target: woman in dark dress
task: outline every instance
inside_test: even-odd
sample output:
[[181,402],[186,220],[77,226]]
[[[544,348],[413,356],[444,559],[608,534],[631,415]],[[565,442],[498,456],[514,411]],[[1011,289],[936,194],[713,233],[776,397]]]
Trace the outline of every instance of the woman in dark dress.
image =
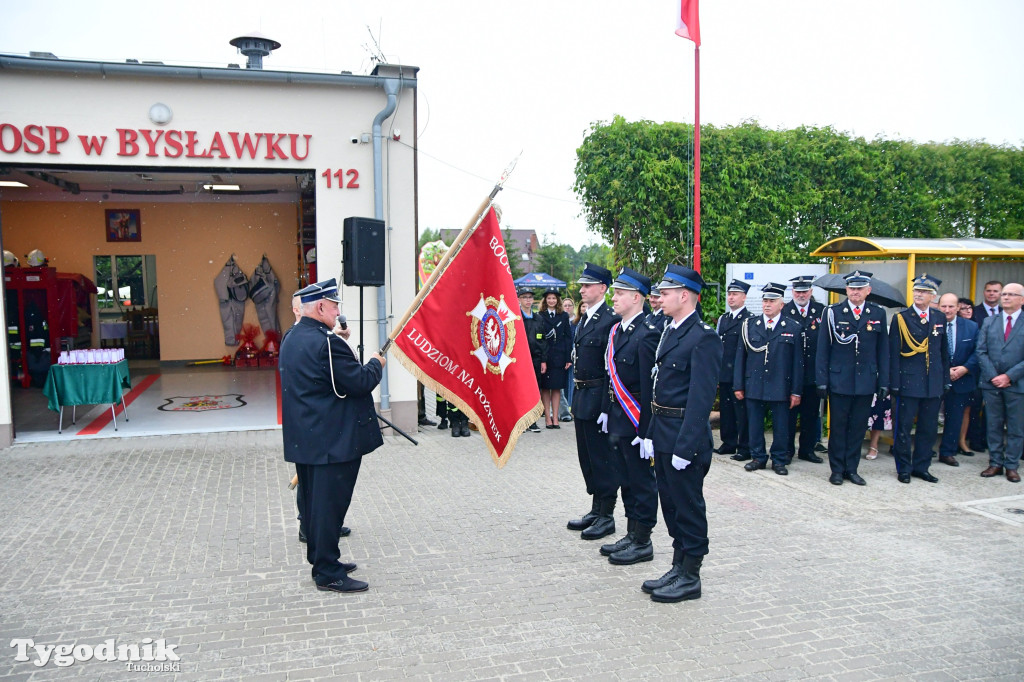
[[559,292],[555,289],[548,289],[543,297],[538,315],[544,323],[548,340],[548,360],[545,373],[540,378],[540,391],[546,422],[546,429],[559,429],[558,409],[561,389],[565,386],[567,379],[567,371],[571,363],[570,356],[572,343],[569,316],[561,310]]

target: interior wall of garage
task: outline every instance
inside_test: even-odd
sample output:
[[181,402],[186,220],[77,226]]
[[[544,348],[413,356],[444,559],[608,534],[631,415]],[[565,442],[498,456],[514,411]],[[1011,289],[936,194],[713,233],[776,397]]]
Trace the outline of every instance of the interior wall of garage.
[[[277,312],[283,330],[291,325],[290,296],[297,284],[296,240],[297,206],[288,203],[270,204],[191,204],[120,201],[116,203],[26,202],[3,202],[3,245],[25,262],[24,254],[38,247],[58,271],[80,273],[94,280],[93,255],[156,255],[161,361],[213,359],[232,353],[238,348],[225,345],[213,281],[231,254],[249,278],[265,253],[282,285]],[[109,208],[140,209],[142,240],[138,242],[107,242],[104,227],[104,211]],[[257,313],[251,301],[246,302],[245,321],[258,325]],[[94,329],[93,346],[99,345],[98,328]]]

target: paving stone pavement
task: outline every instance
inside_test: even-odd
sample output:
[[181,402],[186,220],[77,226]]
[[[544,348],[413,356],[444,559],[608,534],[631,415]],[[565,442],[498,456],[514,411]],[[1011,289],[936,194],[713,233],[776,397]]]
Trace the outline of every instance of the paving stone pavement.
[[[293,494],[285,488],[293,470],[281,458],[280,430],[17,445],[0,452],[0,676],[12,679],[138,679],[123,663],[92,660],[61,668],[16,661],[11,639],[30,638],[37,644],[143,643],[145,637],[177,646],[180,672],[150,673],[167,679],[512,680],[742,679],[747,680],[1020,680],[1024,675],[1024,598],[1024,526],[971,512],[965,502],[1007,496],[1005,508],[1024,508],[1024,487],[978,477],[987,457],[963,458],[958,470],[935,464],[939,485],[897,483],[891,458],[884,456],[861,467],[869,486],[829,486],[827,464],[795,463],[788,478],[766,471],[746,473],[740,464],[717,455],[706,484],[712,549],[703,567],[703,599],[671,605],[655,604],[638,589],[643,580],[667,571],[672,551],[662,523],[654,533],[656,560],[630,567],[614,567],[598,554],[598,545],[566,530],[565,521],[589,508],[578,470],[571,426],[524,436],[507,467],[497,470],[477,436],[456,440],[435,429],[420,430],[418,447],[389,436],[383,448],[365,458],[347,524],[354,530],[342,543],[343,559],[359,562],[357,577],[370,581],[370,591],[349,596],[315,591],[297,534]],[[616,514],[621,536],[625,526],[620,504]]]

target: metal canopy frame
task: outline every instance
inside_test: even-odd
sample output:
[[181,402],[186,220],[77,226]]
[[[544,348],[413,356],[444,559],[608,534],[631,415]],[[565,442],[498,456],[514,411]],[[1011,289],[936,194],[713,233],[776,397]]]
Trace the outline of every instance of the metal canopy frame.
[[837,265],[844,260],[870,258],[890,259],[897,257],[907,259],[907,302],[912,299],[913,280],[918,261],[938,261],[969,260],[971,264],[970,290],[975,292],[977,281],[977,264],[980,259],[995,260],[1024,261],[1024,240],[969,238],[959,239],[871,238],[852,236],[845,236],[830,240],[811,252],[810,256],[831,258],[830,272],[838,273]]

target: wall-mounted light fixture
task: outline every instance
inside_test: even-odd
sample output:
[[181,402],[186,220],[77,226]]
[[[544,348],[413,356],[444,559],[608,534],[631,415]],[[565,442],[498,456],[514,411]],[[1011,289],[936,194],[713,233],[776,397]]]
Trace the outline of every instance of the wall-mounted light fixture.
[[149,117],[152,122],[157,125],[166,125],[173,119],[173,113],[168,105],[158,102],[149,107]]

